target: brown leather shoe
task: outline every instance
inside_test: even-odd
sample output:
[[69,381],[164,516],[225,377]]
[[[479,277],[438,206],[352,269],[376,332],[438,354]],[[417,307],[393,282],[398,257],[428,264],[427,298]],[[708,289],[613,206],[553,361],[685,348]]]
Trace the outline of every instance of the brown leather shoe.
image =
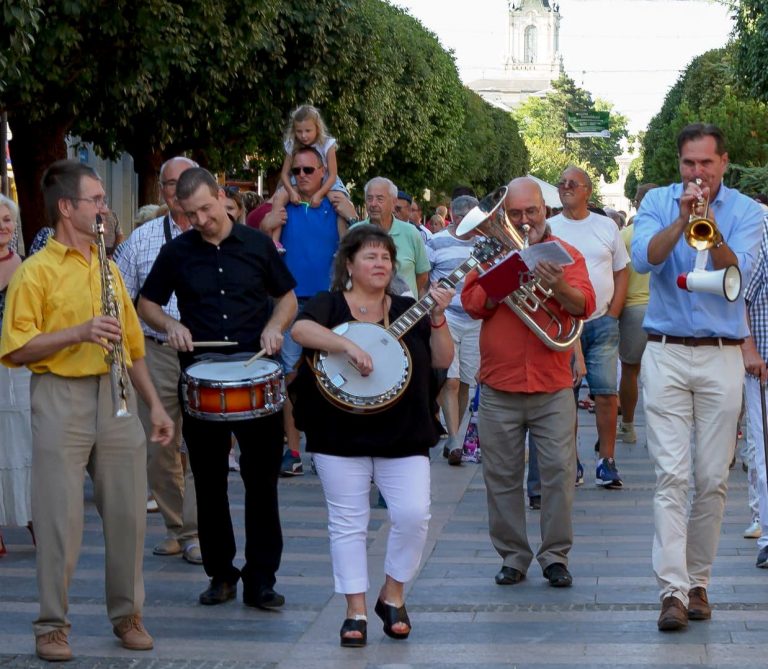
[[153,639],[149,634],[144,627],[140,616],[136,615],[123,618],[113,629],[114,634],[120,639],[123,647],[129,650],[151,650],[153,647]]
[[67,661],[72,659],[73,655],[68,642],[67,633],[61,629],[56,629],[51,632],[40,635],[36,637],[36,653],[39,658],[48,661]]
[[706,589],[703,587],[695,587],[690,590],[688,594],[689,595],[688,620],[709,620],[711,617],[711,608],[709,604]]
[[688,626],[688,613],[681,600],[671,595],[663,599],[661,611],[657,624],[660,631],[672,631],[684,629]]

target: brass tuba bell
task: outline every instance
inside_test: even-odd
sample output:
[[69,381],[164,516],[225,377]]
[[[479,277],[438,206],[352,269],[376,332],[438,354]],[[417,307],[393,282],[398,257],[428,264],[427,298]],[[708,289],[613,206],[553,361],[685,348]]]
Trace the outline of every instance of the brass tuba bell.
[[[549,348],[556,351],[565,351],[571,348],[579,338],[583,329],[583,321],[576,317],[570,316],[570,323],[562,323],[558,314],[553,311],[547,303],[552,297],[552,291],[543,287],[538,279],[534,278],[524,283],[504,299],[503,303],[515,312],[540,340]],[[470,210],[462,220],[456,230],[457,235],[464,235],[474,230],[487,237],[497,239],[503,246],[506,252],[501,256],[496,256],[490,263],[494,264],[513,251],[519,251],[528,247],[528,226],[522,226],[523,230],[522,234],[508,218],[504,205],[508,187],[502,186],[484,197],[477,206]],[[490,268],[487,263],[484,268],[479,266],[478,271]]]

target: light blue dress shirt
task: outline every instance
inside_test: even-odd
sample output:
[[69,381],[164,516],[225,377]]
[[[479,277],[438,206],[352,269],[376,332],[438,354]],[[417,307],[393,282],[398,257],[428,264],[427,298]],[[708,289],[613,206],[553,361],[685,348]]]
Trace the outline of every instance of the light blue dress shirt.
[[[650,273],[650,298],[643,325],[645,330],[652,333],[684,337],[706,337],[743,338],[749,334],[746,322],[743,292],[749,281],[761,240],[762,210],[756,202],[735,190],[721,184],[716,197],[709,205],[717,226],[730,249],[735,253],[742,276],[742,295],[734,302],[729,302],[723,297],[707,293],[686,291],[677,287],[677,276],[694,270],[697,252],[681,237],[666,260],[658,265],[649,264],[647,253],[649,242],[659,231],[673,223],[679,215],[679,204],[684,185],[678,183],[666,187],[654,189],[647,193],[635,218],[631,257],[634,269],[640,273]],[[713,270],[711,257],[705,269]]]

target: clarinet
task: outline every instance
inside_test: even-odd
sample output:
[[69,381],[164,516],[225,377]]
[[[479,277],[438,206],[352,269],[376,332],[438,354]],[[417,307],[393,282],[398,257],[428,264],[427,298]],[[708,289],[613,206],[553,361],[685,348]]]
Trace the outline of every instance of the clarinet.
[[[109,367],[112,397],[115,417],[127,417],[131,415],[128,409],[128,394],[129,380],[125,358],[124,344],[122,338],[116,342],[112,342],[112,351],[106,353],[104,359]],[[106,250],[104,232],[104,223],[101,216],[97,214],[95,227],[100,271],[102,316],[110,316],[122,323],[120,316],[120,305],[115,292],[113,275],[110,268]]]

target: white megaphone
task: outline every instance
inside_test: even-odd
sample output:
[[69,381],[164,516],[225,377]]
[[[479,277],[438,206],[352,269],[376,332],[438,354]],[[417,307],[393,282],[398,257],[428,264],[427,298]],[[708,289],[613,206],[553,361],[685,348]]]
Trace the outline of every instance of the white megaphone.
[[736,301],[740,294],[741,288],[741,274],[739,269],[735,264],[721,270],[709,271],[698,268],[691,272],[680,274],[677,279],[678,288],[691,292],[706,292],[723,297],[730,302]]

